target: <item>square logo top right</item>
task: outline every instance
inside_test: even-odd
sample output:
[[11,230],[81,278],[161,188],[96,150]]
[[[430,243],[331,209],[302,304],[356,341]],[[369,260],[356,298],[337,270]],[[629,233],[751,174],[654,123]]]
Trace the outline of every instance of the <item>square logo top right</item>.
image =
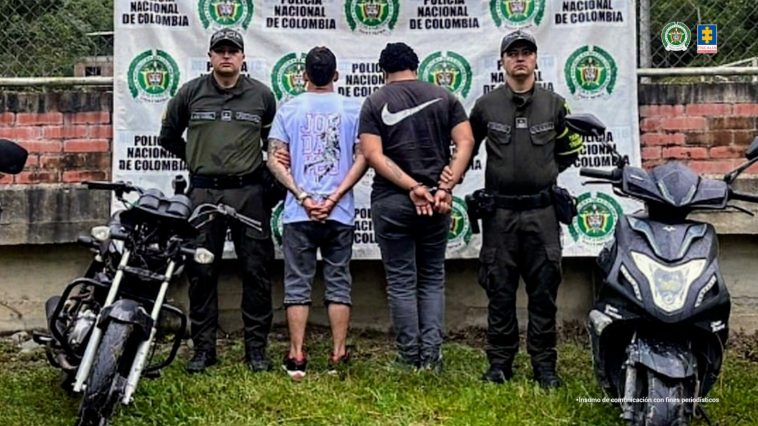
[[697,53],[709,54],[713,54],[717,53],[717,24],[697,24]]

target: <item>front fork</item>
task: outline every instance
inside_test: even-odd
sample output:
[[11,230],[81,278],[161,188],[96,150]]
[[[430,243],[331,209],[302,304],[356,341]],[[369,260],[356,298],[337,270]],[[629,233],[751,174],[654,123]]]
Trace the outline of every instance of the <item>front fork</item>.
[[629,347],[629,352],[626,360],[624,364],[626,373],[625,378],[624,393],[621,405],[622,409],[622,418],[629,422],[633,421],[635,417],[635,408],[633,402],[635,398],[639,398],[638,392],[637,379],[638,372],[636,363],[634,360],[638,358],[637,354],[631,351],[637,351],[635,341],[637,337],[636,332]]
[[174,273],[176,266],[176,262],[170,260],[165,275],[164,281],[162,282],[151,313],[151,317],[154,321],[148,339],[139,344],[136,355],[130,370],[122,400],[122,404],[130,404],[143,370],[157,330],[158,319],[170,281]]
[[[82,358],[81,363],[76,373],[75,381],[73,387],[73,392],[82,392],[84,383],[89,375],[99,345],[102,337],[103,330],[95,325]],[[115,300],[119,290],[120,285],[124,275],[124,269],[127,265],[131,254],[129,250],[124,249],[118,268],[105,301],[101,307],[104,308],[111,305]],[[99,312],[95,324],[99,324],[101,318]]]

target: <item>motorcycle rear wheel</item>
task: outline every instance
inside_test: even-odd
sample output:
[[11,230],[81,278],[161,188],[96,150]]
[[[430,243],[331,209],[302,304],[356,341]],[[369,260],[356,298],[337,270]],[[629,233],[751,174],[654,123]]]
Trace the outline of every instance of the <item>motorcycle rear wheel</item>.
[[133,325],[112,321],[107,327],[97,351],[97,355],[88,378],[79,410],[77,426],[104,426],[108,424],[114,413],[123,391],[124,378],[131,364],[132,356],[125,356],[127,349],[128,341],[133,329]]

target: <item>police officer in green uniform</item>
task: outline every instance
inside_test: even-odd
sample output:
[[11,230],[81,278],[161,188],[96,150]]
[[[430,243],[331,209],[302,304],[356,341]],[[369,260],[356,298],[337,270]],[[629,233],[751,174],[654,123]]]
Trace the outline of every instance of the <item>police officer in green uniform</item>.
[[514,31],[503,38],[500,51],[506,78],[506,84],[478,99],[470,115],[470,120],[477,146],[486,138],[487,161],[485,175],[485,190],[494,197],[495,211],[483,219],[483,240],[480,256],[479,284],[485,289],[489,299],[488,314],[487,353],[490,367],[482,378],[486,381],[502,383],[512,377],[512,365],[519,343],[516,309],[516,294],[520,275],[524,279],[528,296],[528,311],[527,350],[531,357],[535,380],[546,389],[561,386],[561,381],[556,372],[556,296],[561,277],[561,254],[560,229],[553,203],[553,189],[559,173],[572,164],[582,148],[581,138],[568,131],[564,119],[567,109],[564,99],[558,95],[535,85],[535,77],[537,45],[533,36],[523,31]]
[[[212,73],[193,79],[182,86],[177,94],[167,105],[158,144],[187,162],[190,175],[190,197],[193,203],[225,203],[239,212],[264,224],[262,232],[217,218],[205,227],[198,238],[198,245],[209,249],[217,256],[213,265],[188,264],[191,333],[195,352],[187,367],[188,372],[199,372],[216,363],[216,339],[218,316],[217,284],[219,269],[227,228],[231,228],[232,239],[241,269],[243,289],[241,306],[245,335],[246,361],[253,372],[271,369],[265,351],[272,320],[271,284],[268,267],[273,257],[273,245],[268,225],[270,213],[264,202],[264,164],[262,152],[276,109],[276,101],[271,91],[261,82],[240,74],[245,55],[243,38],[238,32],[223,28],[212,35],[208,54],[212,67]],[[181,136],[187,128],[187,141]]]

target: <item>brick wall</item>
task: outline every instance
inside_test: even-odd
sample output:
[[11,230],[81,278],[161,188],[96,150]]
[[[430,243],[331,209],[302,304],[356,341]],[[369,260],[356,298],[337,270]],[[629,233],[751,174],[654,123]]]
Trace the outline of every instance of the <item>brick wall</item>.
[[[666,85],[641,85],[639,89],[639,104],[642,158],[644,167],[651,167],[669,160],[685,161],[696,171],[709,174],[721,174],[741,162],[747,146],[758,133],[758,85],[747,83],[726,84]],[[112,132],[111,118],[112,104],[112,92],[91,90],[86,92],[34,93],[6,92],[0,96],[0,137],[18,141],[31,152],[25,170],[17,176],[0,175],[0,184],[73,183],[89,179],[110,179]],[[747,174],[758,174],[757,166],[748,170]]]
[[[644,167],[650,167],[672,160],[682,161],[698,173],[719,175],[731,170],[743,161],[746,148],[758,134],[758,84],[739,84],[665,85],[642,85],[639,91],[639,107],[642,161]],[[758,174],[758,165],[747,170],[746,174]]]
[[112,128],[111,122],[112,96],[109,91],[96,91],[80,92],[69,91],[58,93],[38,93],[6,92],[0,95],[0,137],[17,141],[30,152],[24,172],[14,176],[0,174],[0,184],[76,183],[83,180],[108,179],[110,175]]

